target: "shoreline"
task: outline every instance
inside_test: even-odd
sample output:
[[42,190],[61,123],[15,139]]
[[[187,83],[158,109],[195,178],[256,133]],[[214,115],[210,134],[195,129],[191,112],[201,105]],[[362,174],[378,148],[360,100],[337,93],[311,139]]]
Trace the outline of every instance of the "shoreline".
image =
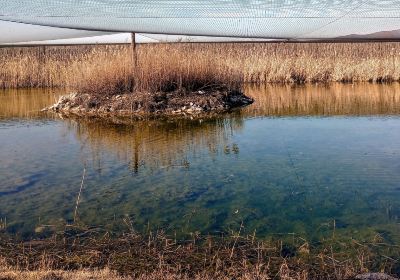
[[[170,279],[241,279],[245,280],[258,279],[363,279],[393,280],[397,278],[356,278],[361,275],[373,272],[386,272],[379,276],[398,275],[398,266],[396,262],[399,253],[397,247],[382,243],[378,240],[360,241],[350,239],[346,241],[332,237],[323,241],[317,246],[310,243],[299,236],[290,238],[286,240],[277,238],[260,239],[254,236],[234,231],[225,235],[200,235],[196,233],[189,234],[186,238],[177,240],[176,237],[167,235],[161,230],[144,234],[131,230],[119,236],[113,236],[111,232],[103,231],[96,228],[82,228],[78,226],[71,226],[64,231],[47,238],[27,241],[15,240],[0,236],[0,279],[23,279],[8,277],[13,274],[26,276],[30,274],[52,275],[49,279],[76,279],[67,275],[86,275],[83,279],[143,279],[166,279],[163,275],[169,275]],[[117,278],[100,278],[105,275]],[[58,274],[60,278],[53,278]],[[33,277],[28,279],[39,279]]]

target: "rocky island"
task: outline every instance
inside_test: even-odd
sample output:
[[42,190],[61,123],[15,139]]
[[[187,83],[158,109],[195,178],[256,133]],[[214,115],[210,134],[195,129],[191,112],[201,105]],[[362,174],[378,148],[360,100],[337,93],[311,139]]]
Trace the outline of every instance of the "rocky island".
[[179,90],[168,92],[144,93],[133,93],[101,95],[97,94],[81,93],[73,93],[61,97],[57,103],[46,109],[52,111],[63,114],[70,114],[78,116],[138,116],[151,115],[155,116],[182,115],[182,116],[189,115],[191,116],[202,115],[209,112],[222,112],[230,110],[234,108],[245,106],[253,103],[253,99],[245,95],[239,90],[217,89],[215,90],[209,90],[185,91]]

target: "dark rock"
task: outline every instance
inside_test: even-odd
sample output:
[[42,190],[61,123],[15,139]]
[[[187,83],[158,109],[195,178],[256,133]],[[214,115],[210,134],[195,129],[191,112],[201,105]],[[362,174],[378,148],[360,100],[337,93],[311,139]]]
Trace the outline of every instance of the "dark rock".
[[282,257],[286,258],[290,258],[295,256],[296,254],[297,249],[294,246],[285,244],[282,246],[281,253]]

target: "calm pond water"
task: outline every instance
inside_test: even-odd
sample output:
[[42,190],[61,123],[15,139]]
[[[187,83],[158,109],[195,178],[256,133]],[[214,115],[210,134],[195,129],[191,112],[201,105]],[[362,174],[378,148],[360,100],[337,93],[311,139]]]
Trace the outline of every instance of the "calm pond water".
[[264,237],[294,233],[306,239],[317,241],[332,234],[334,228],[337,235],[362,239],[372,238],[378,234],[390,242],[400,242],[400,85],[340,85],[335,84],[328,86],[283,86],[249,87],[246,92],[257,100],[253,105],[213,119],[195,120],[131,121],[115,124],[102,121],[62,119],[55,115],[38,112],[42,107],[54,103],[61,91],[34,90],[0,91],[0,230],[23,237],[44,236],[73,222],[75,207],[85,169],[85,178],[77,214],[79,221],[89,226],[105,227],[117,233],[128,229],[130,223],[138,231],[161,228],[179,234],[196,231],[213,234],[237,229],[243,223],[244,231]]

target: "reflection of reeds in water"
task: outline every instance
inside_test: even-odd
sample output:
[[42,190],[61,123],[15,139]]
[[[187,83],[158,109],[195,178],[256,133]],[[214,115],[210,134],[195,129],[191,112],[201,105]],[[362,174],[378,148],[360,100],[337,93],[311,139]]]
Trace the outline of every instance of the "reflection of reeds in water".
[[[77,125],[76,130],[79,138],[89,145],[95,157],[101,151],[105,149],[117,155],[119,159],[130,163],[132,169],[136,172],[143,166],[153,168],[188,167],[190,164],[190,156],[201,152],[205,150],[212,154],[226,151],[232,132],[241,129],[242,123],[240,119],[211,119],[202,121],[178,120],[170,122],[153,120],[141,121],[135,121],[118,125],[95,121],[80,121],[78,125],[71,122],[71,125]],[[231,149],[238,153],[238,146],[232,145]]]
[[[251,116],[318,115],[353,115],[400,114],[400,84],[396,83],[388,84],[381,84],[361,83],[350,85],[351,84],[331,83],[332,84],[314,85],[269,85],[260,86],[248,84],[245,89],[245,93],[255,99],[255,103],[241,110],[241,117]],[[63,92],[62,90],[29,89],[31,90],[8,90],[0,92],[0,117],[12,118],[15,117],[34,117],[43,116],[40,112],[40,110],[54,103]]]
[[7,227],[7,219],[5,218],[0,218],[0,231],[3,230],[5,230]]
[[243,114],[247,116],[284,116],[288,115],[292,116],[301,115],[353,115],[400,114],[400,85],[396,83],[388,85],[370,84],[369,83],[353,85],[335,83],[327,85],[285,86],[278,86],[268,85],[261,87],[248,86],[246,90],[247,95],[252,97],[256,100],[253,105],[244,109]]
[[58,99],[61,94],[60,92],[42,89],[25,89],[15,90],[9,89],[11,90],[0,91],[0,118],[33,118],[41,116],[43,117],[43,113],[39,113],[42,109],[54,103]]
[[[337,44],[305,44],[273,43],[263,44],[257,43],[235,44],[229,43],[207,44],[160,44],[138,45],[137,90],[147,90],[170,89],[174,86],[217,82],[236,83],[243,78],[245,82],[260,83],[278,82],[283,83],[324,82],[334,81],[343,82],[365,81],[378,82],[388,82],[400,79],[400,43]],[[73,47],[5,48],[0,50],[0,87],[77,87],[83,90],[94,90],[105,89],[109,91],[113,86],[123,90],[131,87],[133,70],[131,55],[128,46],[81,46]]]

